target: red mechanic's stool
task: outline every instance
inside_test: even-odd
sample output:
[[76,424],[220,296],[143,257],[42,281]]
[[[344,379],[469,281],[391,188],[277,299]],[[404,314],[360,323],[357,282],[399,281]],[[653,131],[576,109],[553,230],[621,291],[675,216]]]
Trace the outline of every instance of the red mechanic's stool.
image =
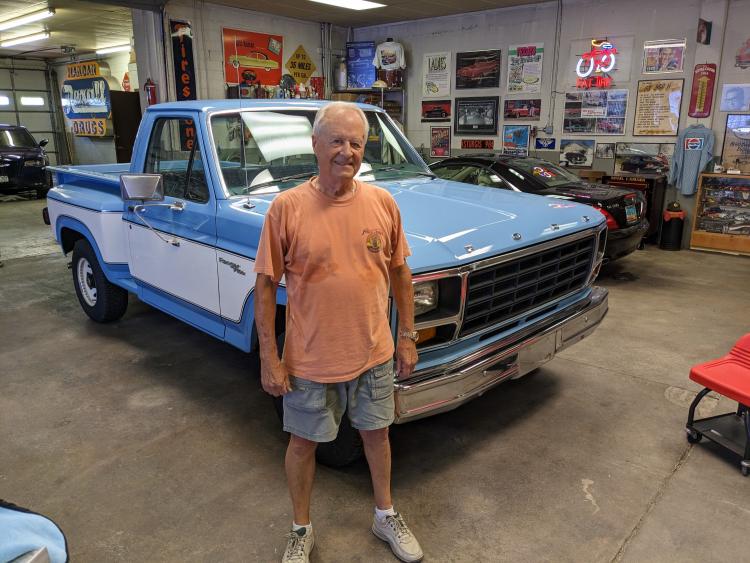
[[[750,333],[740,338],[728,355],[712,361],[694,366],[690,373],[690,379],[705,387],[691,404],[686,428],[687,438],[690,443],[696,443],[705,437],[742,456],[741,466],[742,474],[747,477],[750,473]],[[712,390],[739,403],[737,411],[694,421],[695,410],[700,401]]]

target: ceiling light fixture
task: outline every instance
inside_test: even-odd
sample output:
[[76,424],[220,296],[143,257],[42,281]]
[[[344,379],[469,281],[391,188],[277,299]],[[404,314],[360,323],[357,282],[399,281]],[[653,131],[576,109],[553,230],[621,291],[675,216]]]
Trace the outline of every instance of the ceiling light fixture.
[[311,1],[343,8],[346,8],[354,10],[364,10],[383,7],[387,5],[366,0],[311,0]]
[[0,42],[0,48],[5,48],[21,44],[35,41],[48,38],[50,37],[50,33],[45,31],[45,32],[38,33],[30,35],[18,37],[4,41]]
[[130,51],[131,47],[128,43],[127,45],[122,45],[105,48],[96,50],[96,54],[106,54],[119,52]]
[[0,31],[4,31],[10,29],[23,25],[45,19],[55,15],[55,9],[45,9],[0,22]]

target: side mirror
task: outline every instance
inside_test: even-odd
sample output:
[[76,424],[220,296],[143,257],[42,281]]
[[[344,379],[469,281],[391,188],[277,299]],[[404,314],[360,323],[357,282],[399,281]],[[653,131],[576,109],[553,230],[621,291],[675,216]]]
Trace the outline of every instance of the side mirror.
[[49,142],[49,140],[47,139],[43,139],[37,144],[41,147],[45,147]]
[[160,201],[164,201],[164,192],[162,174],[122,174],[120,178],[121,197],[125,200]]

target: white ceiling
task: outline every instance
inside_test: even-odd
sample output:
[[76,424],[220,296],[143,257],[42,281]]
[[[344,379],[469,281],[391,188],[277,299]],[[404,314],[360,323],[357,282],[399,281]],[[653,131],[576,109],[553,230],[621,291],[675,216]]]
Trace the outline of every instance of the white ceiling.
[[41,2],[37,0],[0,0],[0,22],[46,8],[50,6],[55,8],[56,14],[48,19],[0,32],[0,41],[37,33],[47,29],[51,34],[49,38],[0,50],[0,57],[17,56],[27,57],[54,58],[63,56],[61,49],[63,45],[74,46],[78,54],[91,53],[99,48],[129,43],[132,35],[132,20],[130,8],[101,3],[87,2],[76,0],[56,0],[48,2]]

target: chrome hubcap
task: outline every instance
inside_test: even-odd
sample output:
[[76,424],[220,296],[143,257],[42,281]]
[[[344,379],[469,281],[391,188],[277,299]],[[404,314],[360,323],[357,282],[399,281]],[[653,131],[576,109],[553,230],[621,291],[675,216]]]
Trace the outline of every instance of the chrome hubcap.
[[83,298],[87,305],[94,307],[97,301],[97,291],[91,266],[88,260],[84,258],[80,258],[77,264],[77,279],[80,291]]

